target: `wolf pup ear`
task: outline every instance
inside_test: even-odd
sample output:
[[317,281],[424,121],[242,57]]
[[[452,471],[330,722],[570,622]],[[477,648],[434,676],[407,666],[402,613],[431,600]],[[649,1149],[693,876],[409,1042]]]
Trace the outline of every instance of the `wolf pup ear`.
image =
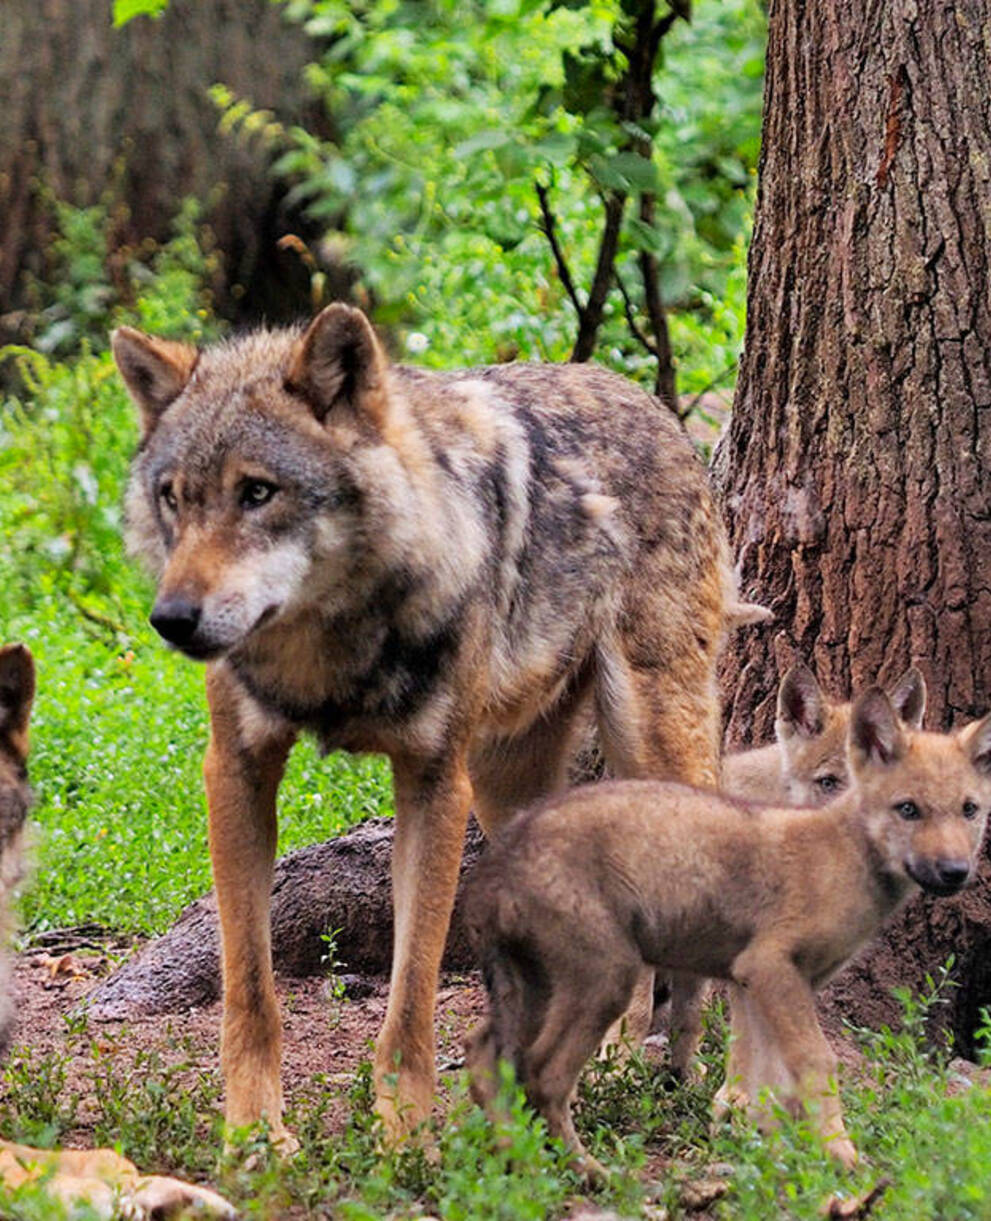
[[133,328],[123,326],[114,330],[111,336],[112,351],[116,364],[132,398],[140,410],[144,435],[152,431],[164,410],[179,396],[191,377],[199,356],[199,350],[192,345],[151,337]]
[[338,301],[329,305],[313,320],[296,347],[287,376],[288,386],[307,400],[317,419],[323,422],[332,411],[345,408],[379,426],[384,422],[387,405],[387,360],[383,349],[367,317],[359,310]]
[[22,756],[26,753],[27,745],[26,736],[31,707],[35,691],[35,674],[32,656],[29,650],[21,644],[12,644],[0,648],[0,740],[9,744]]
[[964,729],[965,748],[969,754],[973,765],[978,772],[987,778],[991,778],[991,713],[980,721]]
[[790,737],[796,734],[808,738],[817,736],[824,729],[824,712],[822,691],[815,676],[804,663],[798,662],[791,667],[784,677],[779,688],[777,708],[777,727],[779,736]]
[[922,728],[927,699],[927,690],[925,680],[920,670],[913,665],[900,676],[890,694],[891,703],[901,720],[910,727],[917,730]]
[[881,687],[873,687],[863,694],[855,704],[851,718],[849,736],[850,753],[855,766],[861,767],[868,764],[879,764],[886,766],[901,758],[905,749],[905,738],[901,724],[888,696]]

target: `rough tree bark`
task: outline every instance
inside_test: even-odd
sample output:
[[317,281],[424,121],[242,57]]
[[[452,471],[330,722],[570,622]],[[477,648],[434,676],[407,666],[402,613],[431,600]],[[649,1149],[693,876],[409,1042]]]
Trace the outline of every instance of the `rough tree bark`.
[[[929,685],[931,726],[959,725],[991,708],[991,210],[991,77],[987,71],[991,16],[986,0],[892,0],[888,4],[771,0],[762,155],[749,273],[747,334],[732,422],[714,465],[747,596],[773,608],[777,623],[742,637],[723,668],[730,746],[770,737],[777,679],[796,654],[809,659],[827,688],[839,693],[893,678],[909,661],[921,665]],[[964,899],[936,904],[917,901],[876,951],[833,988],[832,1001],[857,1022],[895,1016],[883,993],[894,982],[916,986],[954,951],[961,981],[947,1018],[967,1049],[977,1008],[991,999],[991,868],[986,861],[980,885]]]
[[281,190],[267,172],[268,155],[218,132],[218,112],[206,93],[211,84],[223,82],[258,106],[275,108],[281,118],[320,130],[326,123],[322,105],[307,95],[302,69],[315,53],[312,41],[267,0],[175,0],[158,22],[142,18],[115,32],[110,25],[110,0],[4,0],[0,25],[0,315],[21,307],[24,271],[44,278],[52,218],[39,186],[67,201],[84,205],[97,202],[109,188],[125,206],[117,239],[123,244],[166,237],[182,196],[192,195],[209,204],[208,215],[224,257],[228,288],[238,283],[245,292],[220,303],[233,313],[241,299],[252,313],[276,317],[308,308],[308,276],[298,259],[275,248],[284,225],[299,226],[299,218],[284,213]]

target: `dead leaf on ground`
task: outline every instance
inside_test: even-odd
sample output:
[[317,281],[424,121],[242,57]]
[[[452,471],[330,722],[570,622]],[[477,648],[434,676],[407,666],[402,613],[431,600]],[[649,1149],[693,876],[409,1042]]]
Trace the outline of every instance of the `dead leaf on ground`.
[[681,1184],[679,1191],[679,1202],[688,1211],[695,1212],[707,1209],[728,1191],[729,1185],[725,1178],[708,1177]]

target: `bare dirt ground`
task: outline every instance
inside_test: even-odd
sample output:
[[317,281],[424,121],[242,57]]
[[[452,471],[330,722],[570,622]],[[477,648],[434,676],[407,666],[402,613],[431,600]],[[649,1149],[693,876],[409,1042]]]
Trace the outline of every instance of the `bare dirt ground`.
[[[14,1046],[27,1049],[34,1061],[50,1055],[67,1056],[65,1092],[79,1094],[78,1126],[68,1135],[65,1144],[90,1144],[93,1044],[114,1061],[115,1075],[125,1079],[139,1054],[156,1051],[166,1067],[180,1063],[190,1070],[217,1070],[221,1007],[219,1002],[181,1014],[134,1018],[124,1022],[90,1022],[82,1040],[67,1021],[110,965],[104,954],[73,951],[63,955],[32,953],[21,955],[15,965],[14,984],[18,1000]],[[339,1000],[329,995],[327,978],[278,978],[277,985],[284,1022],[283,1077],[287,1106],[304,1101],[317,1073],[339,1102],[327,1112],[331,1130],[342,1129],[347,1119],[347,1093],[360,1062],[371,1058],[372,1044],[384,1017],[389,981],[376,977],[347,977],[352,995]],[[436,1024],[441,1082],[460,1066],[463,1037],[484,1010],[484,995],[476,976],[446,976],[440,983]]]

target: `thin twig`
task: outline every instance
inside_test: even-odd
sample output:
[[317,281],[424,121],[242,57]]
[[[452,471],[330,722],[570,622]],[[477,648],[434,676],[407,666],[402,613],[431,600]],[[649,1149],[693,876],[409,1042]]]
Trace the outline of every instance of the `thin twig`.
[[617,267],[614,273],[617,286],[623,299],[626,318],[631,331],[636,339],[649,354],[656,358],[658,354],[656,349],[649,339],[639,326],[635,319],[634,305],[624,282]]
[[738,361],[734,361],[718,374],[694,396],[686,408],[677,411],[680,420],[684,421],[698,405],[706,394],[717,386],[738,367]]
[[581,321],[584,315],[585,309],[580,300],[566,260],[557,238],[556,221],[550,206],[547,188],[537,179],[535,186],[542,213],[544,231],[552,251],[561,281]]

